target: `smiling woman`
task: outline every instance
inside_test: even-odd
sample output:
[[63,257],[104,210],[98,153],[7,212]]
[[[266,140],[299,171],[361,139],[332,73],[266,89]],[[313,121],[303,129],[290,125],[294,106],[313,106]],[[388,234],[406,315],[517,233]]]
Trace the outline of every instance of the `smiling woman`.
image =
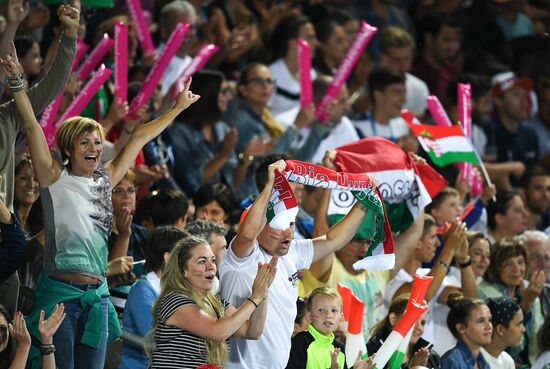
[[[38,308],[29,319],[29,326],[39,323],[40,309],[50,313],[58,303],[64,302],[68,317],[52,340],[56,347],[56,358],[60,367],[80,367],[79,361],[86,361],[89,368],[103,368],[108,337],[114,339],[121,335],[114,308],[107,298],[109,294],[106,279],[108,249],[107,244],[112,225],[113,214],[111,198],[112,187],[122,179],[144,145],[163,131],[177,115],[198,100],[199,96],[189,92],[190,78],[176,98],[175,106],[152,121],[135,130],[129,141],[116,157],[100,169],[99,165],[103,150],[104,131],[101,125],[92,119],[74,116],[62,123],[55,136],[64,163],[59,163],[50,152],[45,136],[36,118],[21,76],[15,48],[12,43],[12,53],[0,61],[8,79],[8,87],[13,93],[16,105],[24,127],[36,176],[41,188],[44,217],[45,235],[43,273],[38,281],[34,306]],[[78,20],[78,11],[70,6],[60,6],[60,18],[68,17],[73,22]],[[91,294],[97,298],[82,298]]]
[[39,199],[39,185],[33,168],[31,159],[28,154],[24,154],[16,160],[15,177],[14,208],[22,226],[25,231],[28,231],[27,221],[32,205]]
[[237,309],[229,303],[220,299],[211,292],[216,274],[216,259],[212,250],[205,240],[192,236],[179,241],[172,253],[161,278],[162,290],[153,308],[153,331],[154,348],[152,354],[152,368],[195,368],[203,364],[214,364],[221,368],[225,367],[229,353],[228,337],[235,336],[256,340],[262,333],[267,309],[266,295],[275,275],[278,257],[274,257],[269,264],[258,264],[258,272],[253,284],[251,296]]

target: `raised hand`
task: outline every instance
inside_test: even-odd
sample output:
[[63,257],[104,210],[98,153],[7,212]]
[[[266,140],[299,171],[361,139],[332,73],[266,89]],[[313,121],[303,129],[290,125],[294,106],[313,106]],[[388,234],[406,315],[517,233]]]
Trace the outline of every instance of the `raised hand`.
[[11,47],[11,55],[6,55],[4,59],[0,59],[0,63],[2,67],[8,78],[21,76],[22,70],[17,57],[17,51],[13,42],[13,40],[10,45]]
[[273,280],[275,275],[278,258],[274,256],[269,264],[258,262],[258,271],[252,286],[252,292],[251,299],[257,304],[263,301],[267,295],[269,287]]
[[57,304],[53,312],[47,320],[44,320],[45,316],[45,312],[41,309],[40,314],[38,329],[41,336],[41,344],[51,344],[53,341],[53,336],[56,332],[63,321],[66,315],[63,304]]
[[232,128],[226,133],[223,141],[221,147],[221,153],[226,157],[230,157],[232,153],[233,153],[237,142],[238,136],[238,131],[234,128]]
[[176,104],[174,108],[175,109],[183,111],[184,110],[194,103],[199,100],[200,96],[192,93],[189,89],[192,81],[191,76],[185,84],[183,89],[178,93],[176,100]]
[[336,151],[334,150],[327,150],[324,155],[322,162],[323,166],[329,169],[337,171],[336,164],[335,166]]
[[466,236],[467,229],[465,224],[461,220],[457,218],[450,226],[447,230],[444,235],[444,241],[445,245],[449,244],[449,246],[452,246],[455,251],[459,248],[463,241]]
[[116,217],[116,222],[117,230],[120,236],[129,238],[131,235],[131,226],[133,217],[131,209],[128,207],[123,207],[119,212]]
[[21,312],[17,312],[13,320],[13,324],[9,324],[10,335],[14,338],[18,345],[25,346],[31,346],[31,338],[26,326],[26,323],[22,313]]
[[532,273],[528,285],[523,292],[524,297],[527,294],[534,299],[534,298],[539,297],[541,293],[545,283],[546,277],[544,270],[537,270]]
[[65,29],[65,34],[72,37],[76,37],[78,30],[80,26],[80,13],[78,9],[72,6],[68,5],[60,5],[57,10],[57,13],[60,21],[63,25]]
[[313,103],[311,103],[311,104],[301,109],[300,110],[296,118],[294,123],[295,127],[299,129],[304,127],[313,122],[314,119],[315,107]]
[[375,354],[366,358],[367,359],[361,359],[362,355],[362,351],[359,351],[359,352],[353,367],[355,369],[373,369],[374,367],[374,362]]
[[416,352],[410,360],[408,366],[409,367],[411,368],[417,366],[421,366],[425,367],[427,365],[429,357],[430,351],[427,347],[422,347]]
[[331,364],[330,369],[340,369],[338,363],[338,356],[341,350],[339,348],[335,348],[331,353]]
[[269,183],[271,183],[272,185],[275,175],[275,171],[278,170],[283,173],[286,168],[286,162],[283,160],[277,160],[279,161],[273,163],[269,165],[268,169],[268,173]]
[[249,142],[244,152],[245,156],[251,156],[249,155],[258,156],[264,156],[268,155],[271,151],[273,146],[273,141],[265,141],[261,136],[257,136]]
[[8,4],[8,8],[7,13],[8,23],[15,24],[20,24],[25,18],[29,12],[29,4],[24,2],[23,0],[10,0]]
[[267,284],[268,282],[268,287],[270,287],[276,275],[277,270],[277,266],[279,258],[278,256],[274,256],[271,260],[267,267],[268,277]]

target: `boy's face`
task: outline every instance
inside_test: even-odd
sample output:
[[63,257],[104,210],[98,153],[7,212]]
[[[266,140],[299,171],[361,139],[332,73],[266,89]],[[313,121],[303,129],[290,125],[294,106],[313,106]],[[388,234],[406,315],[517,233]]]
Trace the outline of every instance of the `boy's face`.
[[325,335],[329,335],[337,330],[342,317],[342,303],[340,299],[321,294],[315,296],[311,306],[311,310],[306,312],[306,316],[316,330]]
[[388,85],[383,91],[375,91],[374,94],[376,102],[375,103],[375,109],[379,109],[385,113],[383,114],[393,118],[400,116],[402,108],[406,101],[406,87],[404,83],[396,83]]
[[462,211],[462,207],[460,203],[459,197],[455,195],[448,195],[443,201],[439,207],[433,209],[431,214],[436,220],[438,224],[444,224],[447,222],[452,222],[460,215]]

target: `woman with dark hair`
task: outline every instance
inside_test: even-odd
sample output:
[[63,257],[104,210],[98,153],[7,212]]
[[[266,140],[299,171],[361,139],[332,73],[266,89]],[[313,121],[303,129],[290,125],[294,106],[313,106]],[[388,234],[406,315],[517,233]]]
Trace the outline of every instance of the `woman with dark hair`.
[[[224,85],[224,76],[218,72],[204,70],[194,75],[195,86],[202,99],[178,116],[169,130],[172,142],[176,169],[174,175],[176,181],[188,196],[192,196],[201,185],[209,183],[226,183],[229,187],[237,189],[242,181],[242,175],[239,175],[239,170],[243,163],[238,161],[235,150],[238,134],[237,129],[231,129],[225,122],[221,121],[222,114],[227,108],[229,101],[232,97],[230,89]],[[246,156],[255,154],[246,148],[242,150]]]
[[[27,329],[25,318],[21,312],[17,312],[13,320],[9,316],[7,309],[2,305],[0,305],[0,368],[19,369],[25,369],[29,352],[31,345],[31,337]],[[55,369],[56,365],[54,355],[55,348],[52,343],[53,341],[53,336],[66,316],[63,304],[55,305],[54,310],[48,319],[44,321],[45,313],[41,311],[40,316],[39,329],[41,346],[40,350],[42,354],[42,369]]]
[[489,238],[493,244],[503,238],[516,236],[524,232],[527,227],[527,213],[523,201],[519,195],[513,192],[506,192],[502,193],[497,193],[496,202],[490,202],[487,209],[487,213],[489,232]]
[[[15,173],[14,204],[14,209],[23,229],[28,233],[31,226],[28,221],[30,212],[32,207],[37,201],[39,198],[39,185],[33,167],[30,155],[24,154],[16,160]],[[35,234],[30,233],[30,237]]]
[[324,75],[333,75],[341,63],[349,47],[347,35],[343,26],[336,21],[328,18],[315,23],[315,28],[319,43],[313,63],[313,65],[318,73]]
[[515,238],[506,238],[495,244],[491,255],[490,264],[486,274],[486,279],[479,284],[478,288],[480,299],[506,297],[516,299],[523,311],[525,318],[526,338],[523,342],[529,344],[523,355],[512,355],[516,361],[520,360],[525,363],[534,362],[537,354],[536,335],[544,320],[541,309],[540,297],[546,277],[543,271],[532,271],[530,281],[526,281],[528,264],[527,252],[522,240]]
[[447,318],[447,324],[450,331],[457,340],[456,346],[444,354],[441,360],[441,367],[447,369],[489,369],[489,366],[480,352],[481,347],[490,343],[492,335],[491,313],[486,303],[482,300],[463,297],[460,293],[452,293],[448,298],[447,305],[451,308]]
[[35,81],[40,74],[42,70],[43,59],[40,52],[40,45],[36,42],[27,37],[18,37],[13,41],[17,50],[17,55],[24,72],[30,85],[34,81]]
[[177,228],[168,226],[156,228],[152,233],[146,248],[145,278],[141,279],[132,286],[125,305],[123,319],[123,336],[124,342],[119,369],[146,369],[149,365],[149,361],[143,350],[143,339],[151,329],[152,323],[152,317],[151,313],[153,305],[160,292],[160,278],[165,265],[169,258],[173,249],[178,241],[188,236],[188,233]]
[[[271,37],[272,39],[271,43],[274,56],[274,62],[268,66],[273,76],[277,83],[269,105],[273,114],[277,115],[299,106],[301,87],[300,83],[297,50],[297,40],[299,36],[310,45],[311,58],[315,55],[315,51],[318,43],[313,25],[308,18],[302,15],[289,15],[281,20],[277,25]],[[311,80],[314,81],[318,74],[312,68],[311,73]]]
[[[254,180],[254,173],[258,163],[254,156],[265,156],[272,153],[290,152],[293,157],[299,160],[309,160],[326,134],[326,130],[318,129],[320,125],[315,124],[305,143],[301,142],[301,135],[300,130],[313,121],[314,105],[301,109],[298,113],[292,124],[286,129],[276,120],[268,107],[275,83],[270,70],[266,65],[259,63],[253,63],[246,66],[241,72],[237,87],[239,99],[237,108],[226,117],[229,124],[237,129],[239,133],[236,148],[241,164],[247,169],[246,176],[239,192],[241,198],[258,193]],[[251,147],[256,147],[256,154],[246,155],[246,150]]]
[[221,184],[207,185],[201,186],[192,198],[195,209],[195,219],[211,220],[226,227],[230,227],[230,218],[233,212],[237,207],[236,202],[230,189],[226,185]]
[[[426,324],[428,312],[426,311],[418,320],[415,324],[413,332],[408,348],[403,358],[401,369],[412,368],[418,366],[426,367],[432,369],[439,369],[441,366],[441,360],[439,356],[435,351],[430,349],[430,343],[421,337],[424,332],[424,328]],[[367,349],[369,356],[375,354],[380,348],[382,344],[387,338],[404,313],[409,299],[409,294],[402,294],[393,299],[390,305],[387,316],[376,324],[372,329],[372,335],[367,344]]]

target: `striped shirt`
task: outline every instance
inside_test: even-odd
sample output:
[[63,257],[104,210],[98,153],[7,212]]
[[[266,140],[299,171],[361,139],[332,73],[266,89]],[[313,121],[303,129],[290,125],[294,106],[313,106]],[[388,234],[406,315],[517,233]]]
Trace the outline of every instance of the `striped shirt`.
[[[158,325],[154,333],[155,346],[152,359],[152,369],[195,369],[199,366],[207,363],[207,356],[205,339],[173,325],[167,325],[166,322],[179,308],[191,304],[195,305],[195,302],[187,296],[178,292],[170,292],[163,298],[160,308]],[[229,306],[228,302],[222,300],[225,310]]]

